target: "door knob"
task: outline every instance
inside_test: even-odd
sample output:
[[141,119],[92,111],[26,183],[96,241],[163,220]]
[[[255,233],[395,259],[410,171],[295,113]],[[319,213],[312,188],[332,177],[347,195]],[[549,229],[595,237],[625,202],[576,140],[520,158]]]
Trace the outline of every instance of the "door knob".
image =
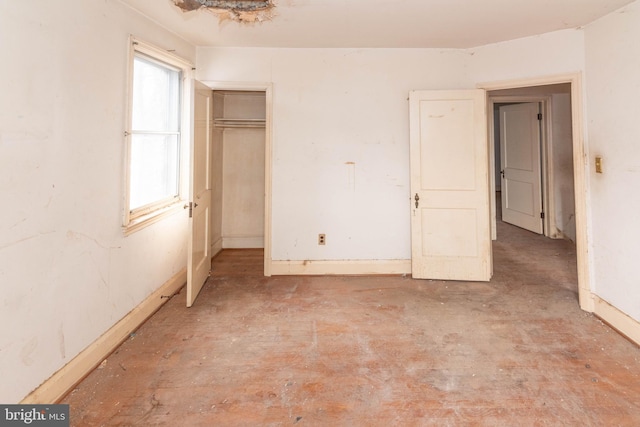
[[420,197],[419,197],[418,193],[416,193],[414,198],[415,202],[415,207],[418,208],[419,204]]

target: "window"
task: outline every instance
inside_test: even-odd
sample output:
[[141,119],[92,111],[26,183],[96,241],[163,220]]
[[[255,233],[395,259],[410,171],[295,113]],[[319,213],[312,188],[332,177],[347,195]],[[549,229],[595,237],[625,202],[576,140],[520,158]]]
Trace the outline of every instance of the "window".
[[183,112],[186,76],[192,68],[180,59],[168,53],[132,38],[129,123],[129,129],[126,133],[127,139],[127,204],[125,218],[125,231],[129,232],[154,221],[177,206],[181,199],[182,181],[181,177],[184,147],[183,141],[184,116]]
[[139,209],[165,201],[174,201],[179,195],[180,80],[180,71],[162,64],[136,53],[134,57],[132,101],[132,119],[130,149],[130,193],[129,206],[133,213]]

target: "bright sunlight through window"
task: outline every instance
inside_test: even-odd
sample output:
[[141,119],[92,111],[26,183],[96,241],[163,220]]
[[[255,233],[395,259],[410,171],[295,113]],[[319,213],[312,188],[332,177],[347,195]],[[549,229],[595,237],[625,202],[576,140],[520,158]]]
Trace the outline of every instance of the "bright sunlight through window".
[[159,49],[134,40],[132,58],[132,72],[130,92],[130,112],[128,138],[128,169],[127,173],[128,207],[125,220],[125,227],[137,226],[179,202],[181,190],[181,166],[182,140],[181,128],[183,117],[183,76],[191,70],[188,64],[166,52]]
[[177,198],[179,190],[180,84],[180,72],[137,54],[134,60],[133,96],[130,171],[130,208],[132,212],[138,208]]

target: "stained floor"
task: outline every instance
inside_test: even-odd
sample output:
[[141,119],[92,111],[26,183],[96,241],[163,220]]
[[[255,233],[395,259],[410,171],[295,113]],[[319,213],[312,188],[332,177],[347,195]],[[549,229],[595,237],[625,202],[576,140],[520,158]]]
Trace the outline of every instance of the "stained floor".
[[548,239],[499,222],[498,241],[494,242],[494,276],[490,283],[429,281],[398,276],[354,277],[312,276],[262,277],[262,251],[252,250],[226,250],[213,260],[213,274],[193,307],[186,309],[184,292],[175,296],[62,401],[71,405],[72,426],[473,426],[640,426],[640,350],[593,316],[578,309],[575,247],[569,242]]

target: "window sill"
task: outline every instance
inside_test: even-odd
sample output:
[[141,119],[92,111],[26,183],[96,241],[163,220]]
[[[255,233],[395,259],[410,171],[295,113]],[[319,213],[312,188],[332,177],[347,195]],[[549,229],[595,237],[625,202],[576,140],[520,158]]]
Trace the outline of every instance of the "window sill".
[[127,236],[159,221],[167,217],[175,214],[184,210],[184,201],[179,201],[168,206],[138,217],[129,221],[127,225],[123,226],[124,235]]

